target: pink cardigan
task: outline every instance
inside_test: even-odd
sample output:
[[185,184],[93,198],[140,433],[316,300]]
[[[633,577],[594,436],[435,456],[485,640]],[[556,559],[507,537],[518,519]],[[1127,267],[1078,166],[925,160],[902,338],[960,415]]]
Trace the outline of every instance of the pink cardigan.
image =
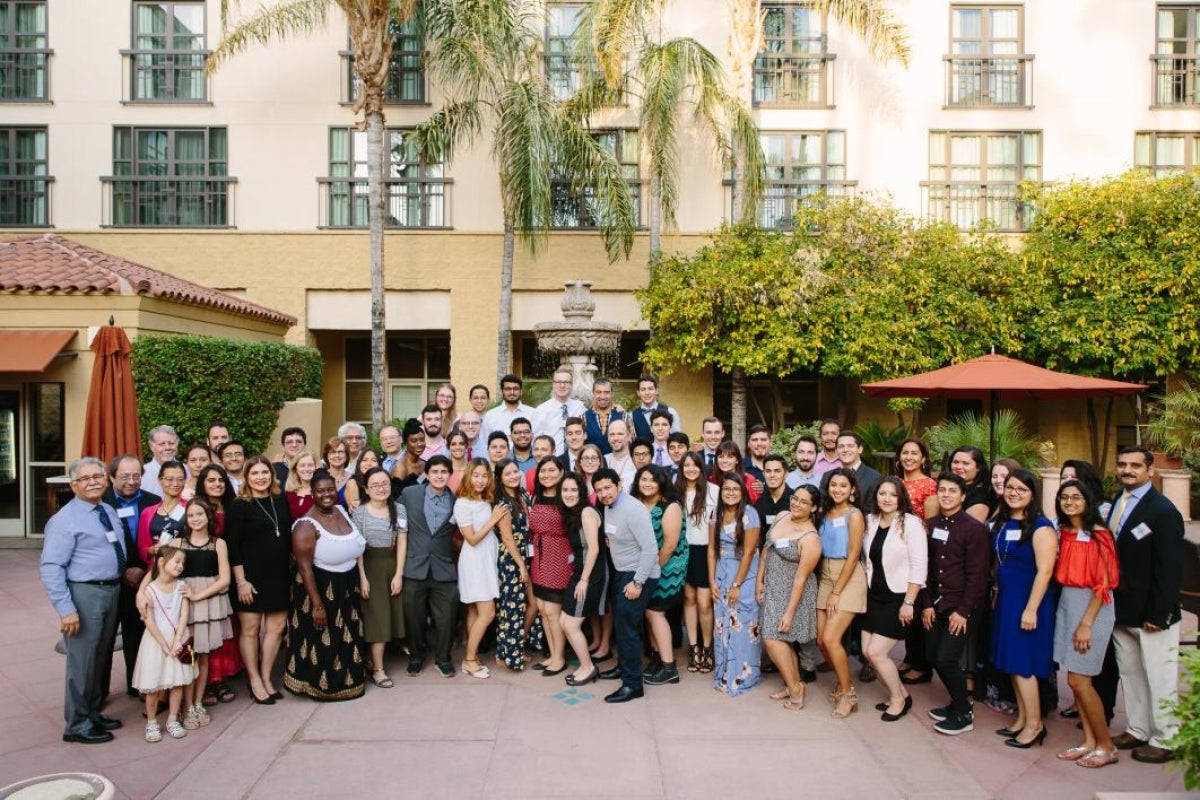
[[[886,582],[891,592],[905,593],[910,582],[924,587],[927,575],[928,555],[928,540],[925,526],[920,518],[911,513],[903,516],[903,536],[897,535],[898,531],[892,530],[883,544],[882,561]],[[867,529],[862,548],[868,585],[871,585],[873,565],[869,557],[871,544],[879,528],[879,515],[869,514],[867,520]]]

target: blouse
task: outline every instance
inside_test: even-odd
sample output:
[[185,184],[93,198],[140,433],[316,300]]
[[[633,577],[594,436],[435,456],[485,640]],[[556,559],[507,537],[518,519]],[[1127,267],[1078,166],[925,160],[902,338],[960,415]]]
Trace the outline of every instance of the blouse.
[[1104,528],[1076,532],[1064,526],[1060,531],[1060,549],[1055,571],[1055,580],[1063,586],[1089,588],[1106,604],[1112,602],[1112,590],[1119,582],[1117,555],[1111,532]]
[[691,516],[689,512],[695,499],[696,489],[688,489],[684,504],[684,514],[685,536],[687,544],[694,546],[703,546],[709,544],[709,529],[715,514],[719,492],[719,487],[711,483],[705,483],[706,493],[706,498],[703,511],[698,519]]
[[852,509],[841,516],[836,518],[827,516],[822,520],[820,532],[823,554],[826,558],[843,559],[848,558],[849,538],[849,528],[848,521],[856,514],[862,514],[858,509]]

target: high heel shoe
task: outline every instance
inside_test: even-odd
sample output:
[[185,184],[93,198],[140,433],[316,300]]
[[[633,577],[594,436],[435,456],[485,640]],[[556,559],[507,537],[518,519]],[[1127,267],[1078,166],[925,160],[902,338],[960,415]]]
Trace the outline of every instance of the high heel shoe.
[[264,699],[260,699],[251,689],[252,700],[257,704],[262,705],[274,705],[276,701],[269,693]]
[[830,716],[838,719],[842,719],[847,717],[858,710],[858,702],[855,688],[852,686],[848,691],[839,693],[835,707]]
[[690,654],[688,663],[686,668],[688,672],[697,673],[699,671],[703,656],[702,645],[692,645],[690,649]]
[[280,691],[276,690],[276,691],[270,693],[269,697],[274,700],[280,700],[284,699],[284,695]]
[[567,669],[567,663],[564,661],[563,665],[556,669],[551,669],[548,667],[544,668],[541,674],[544,677],[551,677],[559,675]]
[[892,714],[885,709],[881,716],[881,720],[885,722],[892,722],[897,721],[909,713],[912,706],[912,696],[910,695],[905,698],[901,711],[896,714]]
[[1046,737],[1047,729],[1043,727],[1041,731],[1030,741],[1023,743],[1018,740],[1015,736],[1004,741],[1005,745],[1011,747],[1022,749],[1028,749],[1036,745],[1042,745]]
[[1020,728],[1013,728],[1004,727],[994,730],[995,734],[1007,738],[1014,738],[1024,729]]
[[594,664],[591,672],[583,678],[577,678],[573,675],[567,675],[565,679],[566,684],[570,686],[581,686],[589,683],[594,682],[598,679],[599,669]]

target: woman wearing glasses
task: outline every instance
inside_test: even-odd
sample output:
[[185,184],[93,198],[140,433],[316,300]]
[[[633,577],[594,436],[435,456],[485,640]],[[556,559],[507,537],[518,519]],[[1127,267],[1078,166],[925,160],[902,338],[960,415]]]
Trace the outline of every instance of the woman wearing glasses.
[[368,500],[356,508],[352,515],[354,523],[366,539],[366,548],[363,558],[366,591],[363,604],[364,638],[370,649],[370,679],[378,688],[392,688],[394,683],[384,668],[384,650],[389,641],[405,638],[405,630],[401,594],[407,539],[401,528],[403,506],[390,501],[391,481],[386,471],[380,467],[369,469],[364,480]]

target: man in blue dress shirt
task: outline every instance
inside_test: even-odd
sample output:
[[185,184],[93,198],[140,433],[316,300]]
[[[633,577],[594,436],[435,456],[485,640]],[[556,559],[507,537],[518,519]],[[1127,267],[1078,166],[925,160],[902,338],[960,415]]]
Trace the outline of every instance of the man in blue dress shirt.
[[119,586],[127,561],[121,521],[114,509],[101,501],[108,484],[104,462],[87,456],[71,463],[67,471],[75,497],[47,522],[39,574],[51,603],[60,617],[60,632],[64,634],[67,661],[63,741],[92,744],[110,741],[122,722],[100,714],[107,691],[101,669],[117,623]]

